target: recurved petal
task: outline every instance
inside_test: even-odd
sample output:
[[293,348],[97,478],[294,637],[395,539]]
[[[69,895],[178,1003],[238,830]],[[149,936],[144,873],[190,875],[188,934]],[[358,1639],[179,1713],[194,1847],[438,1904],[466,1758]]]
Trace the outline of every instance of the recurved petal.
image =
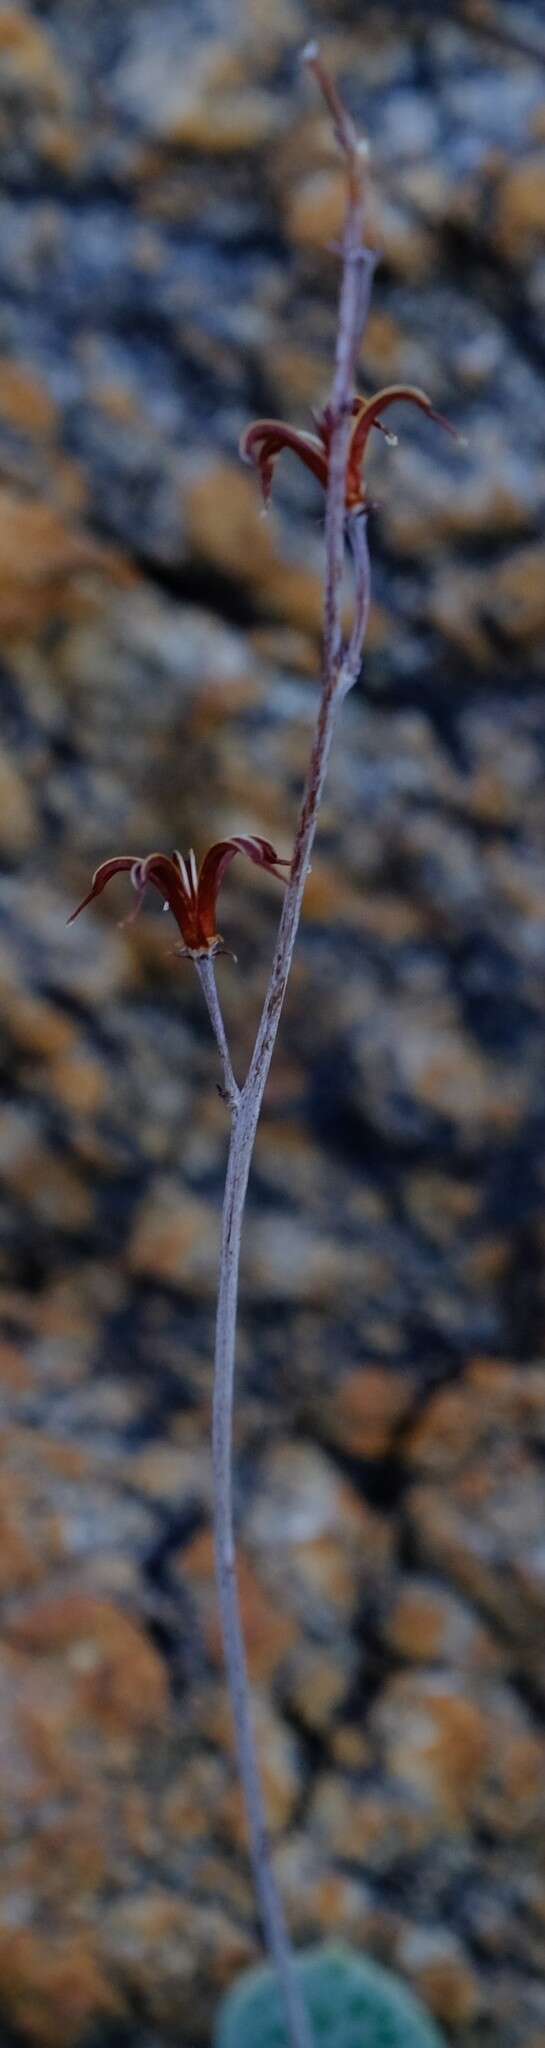
[[[291,864],[290,858],[278,856],[272,844],[266,839],[257,835],[235,835],[231,842],[237,851],[241,852],[256,865],[267,869],[272,872],[284,866],[289,868]],[[280,875],[278,879],[286,879]]]
[[150,883],[156,887],[168,901],[168,890],[175,888],[182,890],[183,886],[182,877],[178,864],[178,859],[169,855],[160,852],[151,854],[139,863],[140,877],[139,886],[144,887]]
[[114,876],[118,873],[132,870],[140,865],[139,857],[134,855],[126,855],[112,858],[102,863],[94,873],[90,890],[71,914],[67,921],[69,923],[73,922],[83,909],[99,896]]
[[351,434],[351,461],[362,462],[369,433],[374,426],[381,424],[382,414],[395,403],[407,403],[415,405],[456,439],[460,438],[456,428],[434,408],[428,395],[418,387],[396,384],[382,389],[367,399],[360,398],[354,402],[354,423]]
[[[150,884],[155,887],[169,907],[175,918],[184,941],[188,937],[187,926],[191,906],[183,886],[182,878],[175,860],[163,853],[153,853],[146,857],[130,855],[115,857],[101,864],[94,874],[90,891],[71,915],[68,922],[72,922],[89,903],[99,896],[112,878],[119,872],[129,872],[138,898],[133,917],[138,909],[146,888]],[[126,922],[132,921],[130,915]]]
[[237,853],[241,853],[255,864],[275,874],[278,879],[285,879],[279,872],[283,866],[290,867],[290,861],[282,859],[269,841],[258,836],[238,835],[215,843],[204,856],[199,875],[198,892],[199,922],[204,938],[211,939],[216,935],[217,901],[219,888],[226,872]]
[[148,883],[156,888],[163,900],[168,905],[178,925],[184,943],[191,943],[194,905],[193,898],[185,887],[178,859],[162,853],[154,853],[140,864],[140,870],[136,885],[142,893]]
[[283,422],[265,419],[251,424],[242,435],[239,446],[241,458],[253,464],[259,471],[264,503],[268,505],[270,498],[275,466],[279,455],[285,450],[293,452],[317,478],[325,489],[327,481],[327,463],[321,441],[315,436],[307,432],[293,428]]

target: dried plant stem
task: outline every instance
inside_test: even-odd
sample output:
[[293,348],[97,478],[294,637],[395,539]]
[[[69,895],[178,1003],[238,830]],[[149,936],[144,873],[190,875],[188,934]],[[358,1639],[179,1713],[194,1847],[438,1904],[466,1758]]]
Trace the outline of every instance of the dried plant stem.
[[208,956],[196,960],[195,963],[205,998],[222,1065],[224,1085],[223,1093],[233,1113],[240,1101],[240,1091],[234,1075],[216,983],[213,959]]
[[237,1583],[233,1507],[232,1450],[235,1351],[241,1231],[247,1184],[259,1111],[243,1090],[240,1105],[234,1113],[224,1200],[216,1333],[213,1417],[214,1514],[218,1594],[227,1677],[234,1723],[238,1764],[246,1811],[252,1866],[266,1943],[277,1969],[291,2048],[312,2048],[310,2032],[293,1966],[283,1907],[273,1872],[251,1706],[248,1674]]
[[[294,949],[338,706],[357,677],[369,612],[369,565],[364,514],[346,521],[345,504],[348,439],[356,360],[368,304],[374,264],[373,254],[363,246],[364,201],[363,172],[365,154],[314,44],[303,53],[325,96],[346,161],[348,199],[342,250],[342,276],[334,379],[330,400],[331,440],[326,515],[326,572],[323,673],[319,708],[270,979],[247,1077],[240,1091],[235,1083],[211,961],[197,964],[218,1046],[231,1113],[231,1132],[223,1212],[216,1332],[213,1416],[214,1519],[219,1606],[240,1773],[246,1809],[252,1864],[266,1940],[278,1973],[290,2048],[312,2048],[311,2033],[297,1982],[283,1909],[272,1866],[253,1723],[236,1573],[232,1459],[236,1332],[241,1234],[252,1152]],[[355,578],[354,618],[348,648],[342,649],[341,596],[347,525]]]

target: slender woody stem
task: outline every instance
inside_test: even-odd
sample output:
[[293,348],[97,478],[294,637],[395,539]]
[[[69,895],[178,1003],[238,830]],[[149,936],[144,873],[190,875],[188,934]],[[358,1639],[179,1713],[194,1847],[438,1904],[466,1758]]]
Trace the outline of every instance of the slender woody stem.
[[257,1117],[243,1097],[239,1110],[234,1113],[225,1189],[218,1298],[213,1410],[213,1467],[217,1584],[227,1676],[235,1731],[238,1764],[246,1811],[253,1873],[267,1947],[277,1968],[290,2048],[312,2048],[312,2040],[294,1968],[281,1898],[273,1871],[251,1705],[250,1689],[237,1583],[233,1509],[232,1444],[235,1348],[241,1227]]
[[[346,522],[345,506],[348,441],[356,359],[369,300],[375,256],[362,245],[364,216],[363,168],[365,153],[314,44],[303,53],[327,101],[347,166],[347,207],[342,249],[343,262],[334,378],[329,409],[331,432],[326,517],[326,572],[322,690],[296,835],[292,866],[282,911],[270,979],[247,1077],[240,1092],[233,1076],[211,963],[197,963],[222,1062],[232,1121],[223,1213],[216,1333],[213,1414],[214,1515],[218,1596],[239,1767],[246,1808],[252,1865],[267,1944],[276,1965],[290,2048],[312,2048],[311,2032],[298,1985],[283,1908],[271,1862],[262,1789],[251,1709],[248,1675],[237,1584],[233,1508],[232,1442],[240,1243],[249,1172],[263,1095],[270,1067],[295,944],[338,705],[358,675],[369,610],[369,568],[364,517]],[[347,524],[355,575],[355,612],[348,649],[343,651],[341,628],[341,593]]]
[[343,698],[352,687],[357,678],[361,663],[362,651],[366,636],[369,616],[371,593],[371,579],[367,532],[367,514],[359,510],[347,518],[347,536],[353,563],[355,591],[355,604],[353,624],[349,643],[344,656],[339,681],[340,694]]
[[233,1112],[240,1099],[240,1092],[233,1071],[216,981],[213,959],[204,957],[194,961],[200,980],[217,1044],[223,1071],[224,1085],[223,1093]]

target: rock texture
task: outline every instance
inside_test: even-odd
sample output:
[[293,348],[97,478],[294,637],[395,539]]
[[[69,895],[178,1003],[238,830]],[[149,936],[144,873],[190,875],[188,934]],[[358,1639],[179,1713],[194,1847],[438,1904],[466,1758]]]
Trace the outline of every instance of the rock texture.
[[[387,0],[368,5],[214,0],[207,6],[55,0],[49,6],[0,6],[0,693],[0,973],[5,1083],[1,1128],[0,1567],[0,2036],[16,2048],[206,2048],[220,1992],[259,1948],[223,1684],[212,1574],[209,1438],[214,1277],[227,1126],[198,986],[153,908],[120,931],[124,886],[68,931],[65,921],[99,859],[122,848],[199,847],[229,830],[261,832],[287,851],[314,712],[321,622],[321,506],[312,482],[285,459],[268,523],[235,449],[251,414],[278,411],[304,423],[328,390],[334,322],[340,180],[328,126],[296,62],[304,37],[316,31],[372,143],[371,234],[384,253],[360,371],[364,383],[414,380],[468,437],[458,450],[420,416],[399,414],[399,448],[372,451],[374,602],[362,684],[347,704],[336,744],[296,965],[257,1149],[245,1245],[237,1444],[242,1596],[275,1851],[296,1939],[340,1932],[403,1973],[460,2048],[541,2048],[545,2037],[545,1608],[543,1098],[545,883],[543,683],[545,428],[538,376],[545,292],[545,50],[538,6]],[[271,878],[234,872],[224,891],[222,993],[238,1068],[251,1043],[279,906]]]

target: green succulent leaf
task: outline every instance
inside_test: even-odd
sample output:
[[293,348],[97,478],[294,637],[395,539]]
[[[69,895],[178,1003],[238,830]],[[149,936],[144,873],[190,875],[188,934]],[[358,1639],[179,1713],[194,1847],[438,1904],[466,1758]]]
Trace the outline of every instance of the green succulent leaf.
[[[295,1967],[312,2026],[316,2048],[444,2048],[442,2037],[429,2016],[396,1976],[369,1959],[333,1942],[308,1951],[296,1958]],[[289,2048],[274,1968],[268,1965],[246,1972],[222,2004],[216,2034],[216,2048]]]

